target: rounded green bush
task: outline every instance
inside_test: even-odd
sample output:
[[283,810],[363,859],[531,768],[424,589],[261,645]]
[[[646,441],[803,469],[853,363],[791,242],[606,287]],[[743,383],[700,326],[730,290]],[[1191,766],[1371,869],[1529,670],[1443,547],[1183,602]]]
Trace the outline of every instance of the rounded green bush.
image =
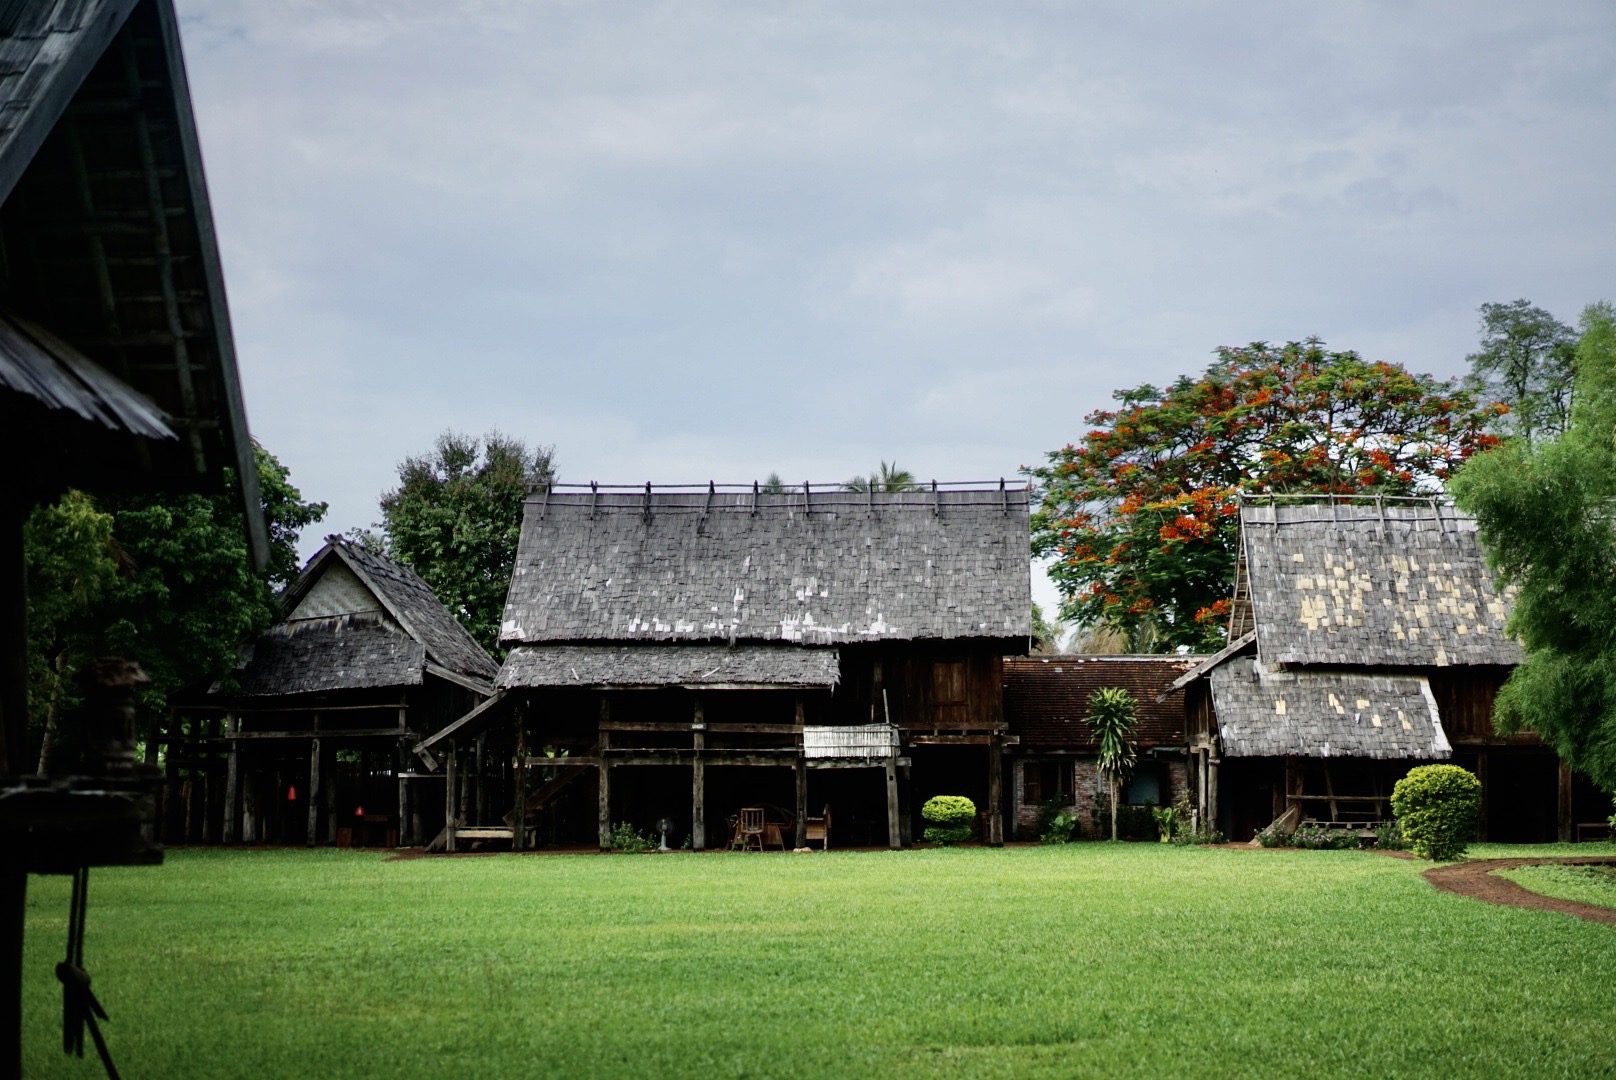
[[941,845],[960,843],[969,839],[977,811],[973,801],[965,796],[941,795],[929,799],[922,808],[922,816],[933,825],[924,829],[924,840]]
[[1394,786],[1391,805],[1404,837],[1415,855],[1429,859],[1453,859],[1462,854],[1473,835],[1481,800],[1481,785],[1476,776],[1463,768],[1452,765],[1431,765],[1415,767]]

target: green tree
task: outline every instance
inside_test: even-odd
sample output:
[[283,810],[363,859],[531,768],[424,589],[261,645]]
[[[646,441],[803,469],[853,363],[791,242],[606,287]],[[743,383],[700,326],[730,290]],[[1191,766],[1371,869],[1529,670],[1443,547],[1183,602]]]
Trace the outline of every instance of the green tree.
[[1130,737],[1136,721],[1136,702],[1126,689],[1115,687],[1103,687],[1094,691],[1089,700],[1089,720],[1099,741],[1098,769],[1108,782],[1111,817],[1111,840],[1117,841],[1121,782],[1129,776],[1136,762],[1136,750]]
[[1040,605],[1034,602],[1031,608],[1031,651],[1035,654],[1055,654],[1060,652],[1060,639],[1063,628],[1058,620],[1052,624],[1046,617]]
[[1502,403],[1509,409],[1497,423],[1504,433],[1530,441],[1558,436],[1569,423],[1573,395],[1577,333],[1543,309],[1523,298],[1509,303],[1488,303],[1481,305],[1481,348],[1467,357],[1471,370],[1470,383],[1485,399]]
[[32,512],[26,536],[29,579],[31,711],[43,743],[57,716],[74,703],[71,677],[87,659],[113,654],[137,661],[152,680],[139,699],[147,717],[159,714],[174,691],[220,677],[234,665],[240,644],[261,632],[279,616],[275,592],[296,577],[298,531],[324,517],[326,504],[305,502],[283,466],[266,450],[256,448],[260,489],[272,553],[265,573],[253,571],[240,510],[229,495],[150,495],[99,500],[77,491]]
[[448,431],[438,437],[431,454],[408,458],[398,466],[399,486],[381,495],[381,529],[387,553],[411,566],[481,645],[496,653],[505,597],[510,584],[520,530],[522,505],[532,486],[554,482],[554,449],[550,446],[530,447],[521,440],[493,431],[479,439]]
[[1502,585],[1517,588],[1507,629],[1523,644],[1526,656],[1504,685],[1495,704],[1494,725],[1503,735],[1530,728],[1567,760],[1605,789],[1616,791],[1616,593],[1610,586],[1616,578],[1616,442],[1616,311],[1606,302],[1585,309],[1576,354],[1577,393],[1570,426],[1563,435],[1534,446],[1514,440],[1475,458],[1455,479],[1451,487],[1458,505],[1476,517],[1488,558]]
[[900,469],[895,461],[890,464],[883,460],[878,469],[867,476],[854,477],[843,485],[844,489],[853,492],[898,492],[914,490],[916,486],[915,479],[911,471]]
[[1410,372],[1395,364],[1366,361],[1353,352],[1329,352],[1315,339],[1276,346],[1263,343],[1218,350],[1216,361],[1197,377],[1182,377],[1164,390],[1147,384],[1115,393],[1119,407],[1087,416],[1094,428],[1079,442],[1051,452],[1044,466],[1027,470],[1040,501],[1032,519],[1034,554],[1053,559],[1049,572],[1063,596],[1061,618],[1081,627],[1114,627],[1125,635],[1130,652],[1216,648],[1222,641],[1231,596],[1240,494],[1398,494],[1434,490],[1466,457],[1499,441],[1484,430],[1494,414],[1478,407],[1474,394],[1453,383]]

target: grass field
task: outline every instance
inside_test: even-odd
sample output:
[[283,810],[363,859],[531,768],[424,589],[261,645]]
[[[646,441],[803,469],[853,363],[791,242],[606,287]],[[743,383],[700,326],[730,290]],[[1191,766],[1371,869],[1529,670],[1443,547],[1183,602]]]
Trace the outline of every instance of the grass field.
[[[129,1077],[604,1076],[1052,1076],[1501,1074],[1610,1075],[1616,931],[1566,916],[1495,907],[1436,891],[1418,876],[1424,865],[1366,853],[1182,849],[1152,844],[1081,844],[1066,847],[793,855],[529,856],[386,861],[380,854],[328,851],[173,851],[165,867],[94,872],[85,960],[112,1021],[106,1028],[121,1070]],[[32,878],[29,897],[26,1050],[28,1075],[98,1077],[99,1064],[61,1055],[55,965],[66,932],[66,881]]]
[[1541,865],[1520,867],[1496,872],[1502,876],[1514,881],[1530,891],[1544,895],[1612,908],[1616,908],[1616,865],[1592,866],[1567,866]]

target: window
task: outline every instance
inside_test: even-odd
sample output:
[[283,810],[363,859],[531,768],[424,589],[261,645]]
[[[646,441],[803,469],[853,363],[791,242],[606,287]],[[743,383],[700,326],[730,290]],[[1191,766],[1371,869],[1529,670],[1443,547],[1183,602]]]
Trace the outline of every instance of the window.
[[1128,805],[1165,805],[1170,787],[1164,766],[1157,762],[1139,763],[1125,787],[1123,802]]
[[1035,761],[1024,764],[1023,781],[1023,805],[1039,805],[1050,799],[1059,798],[1069,802],[1073,794],[1073,767],[1069,761]]

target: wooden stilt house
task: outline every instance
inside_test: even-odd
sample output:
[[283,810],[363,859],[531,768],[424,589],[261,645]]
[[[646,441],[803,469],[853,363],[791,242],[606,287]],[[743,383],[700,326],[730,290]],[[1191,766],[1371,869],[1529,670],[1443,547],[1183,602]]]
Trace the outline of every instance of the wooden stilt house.
[[[23,529],[30,509],[72,487],[95,492],[233,491],[241,499],[253,554],[262,566],[268,546],[236,369],[221,267],[171,0],[22,0],[0,4],[0,449],[11,468],[0,493],[0,943],[0,1074],[20,1073],[20,1001],[23,908],[27,872],[85,873],[89,867],[161,860],[151,841],[156,740],[149,737],[147,762],[135,762],[136,733],[109,722],[96,776],[36,776],[27,741],[27,640]],[[125,663],[119,676],[125,696],[143,675]]]
[[[1000,692],[1003,655],[1027,651],[1030,616],[1028,500],[1024,486],[937,485],[899,493],[804,486],[782,493],[747,487],[652,488],[564,487],[538,490],[528,501],[501,637],[509,651],[489,704],[422,742],[421,752],[445,758],[450,777],[448,846],[469,839],[607,843],[614,823],[652,832],[660,822],[696,849],[730,844],[743,809],[764,811],[768,842],[799,847],[829,806],[834,843],[903,845],[912,834],[921,801],[935,793],[967,794],[979,803],[984,841],[1002,843],[1004,724]],[[492,774],[488,762],[524,761],[517,773]],[[473,776],[474,798],[454,792]]]
[[[332,535],[283,598],[285,620],[246,648],[237,670],[187,711],[223,715],[223,732],[212,740],[224,752],[223,842],[335,842],[375,846],[417,842],[441,829],[439,798],[412,797],[414,744],[492,694],[497,665],[409,567]],[[185,783],[172,774],[170,830],[176,837],[186,835]],[[441,789],[441,776],[426,773],[423,782]],[[177,743],[189,738],[177,729],[170,735]]]
[[1484,787],[1482,838],[1520,841],[1571,839],[1580,799],[1591,814],[1595,795],[1531,734],[1497,736],[1491,724],[1494,697],[1522,652],[1503,631],[1510,598],[1495,591],[1472,520],[1437,499],[1350,500],[1318,498],[1244,502],[1229,646],[1173,683],[1186,692],[1188,733],[1200,810],[1235,839],[1247,839],[1270,822],[1320,821],[1360,827],[1389,817],[1390,787],[1414,764],[1448,760],[1476,771]]

